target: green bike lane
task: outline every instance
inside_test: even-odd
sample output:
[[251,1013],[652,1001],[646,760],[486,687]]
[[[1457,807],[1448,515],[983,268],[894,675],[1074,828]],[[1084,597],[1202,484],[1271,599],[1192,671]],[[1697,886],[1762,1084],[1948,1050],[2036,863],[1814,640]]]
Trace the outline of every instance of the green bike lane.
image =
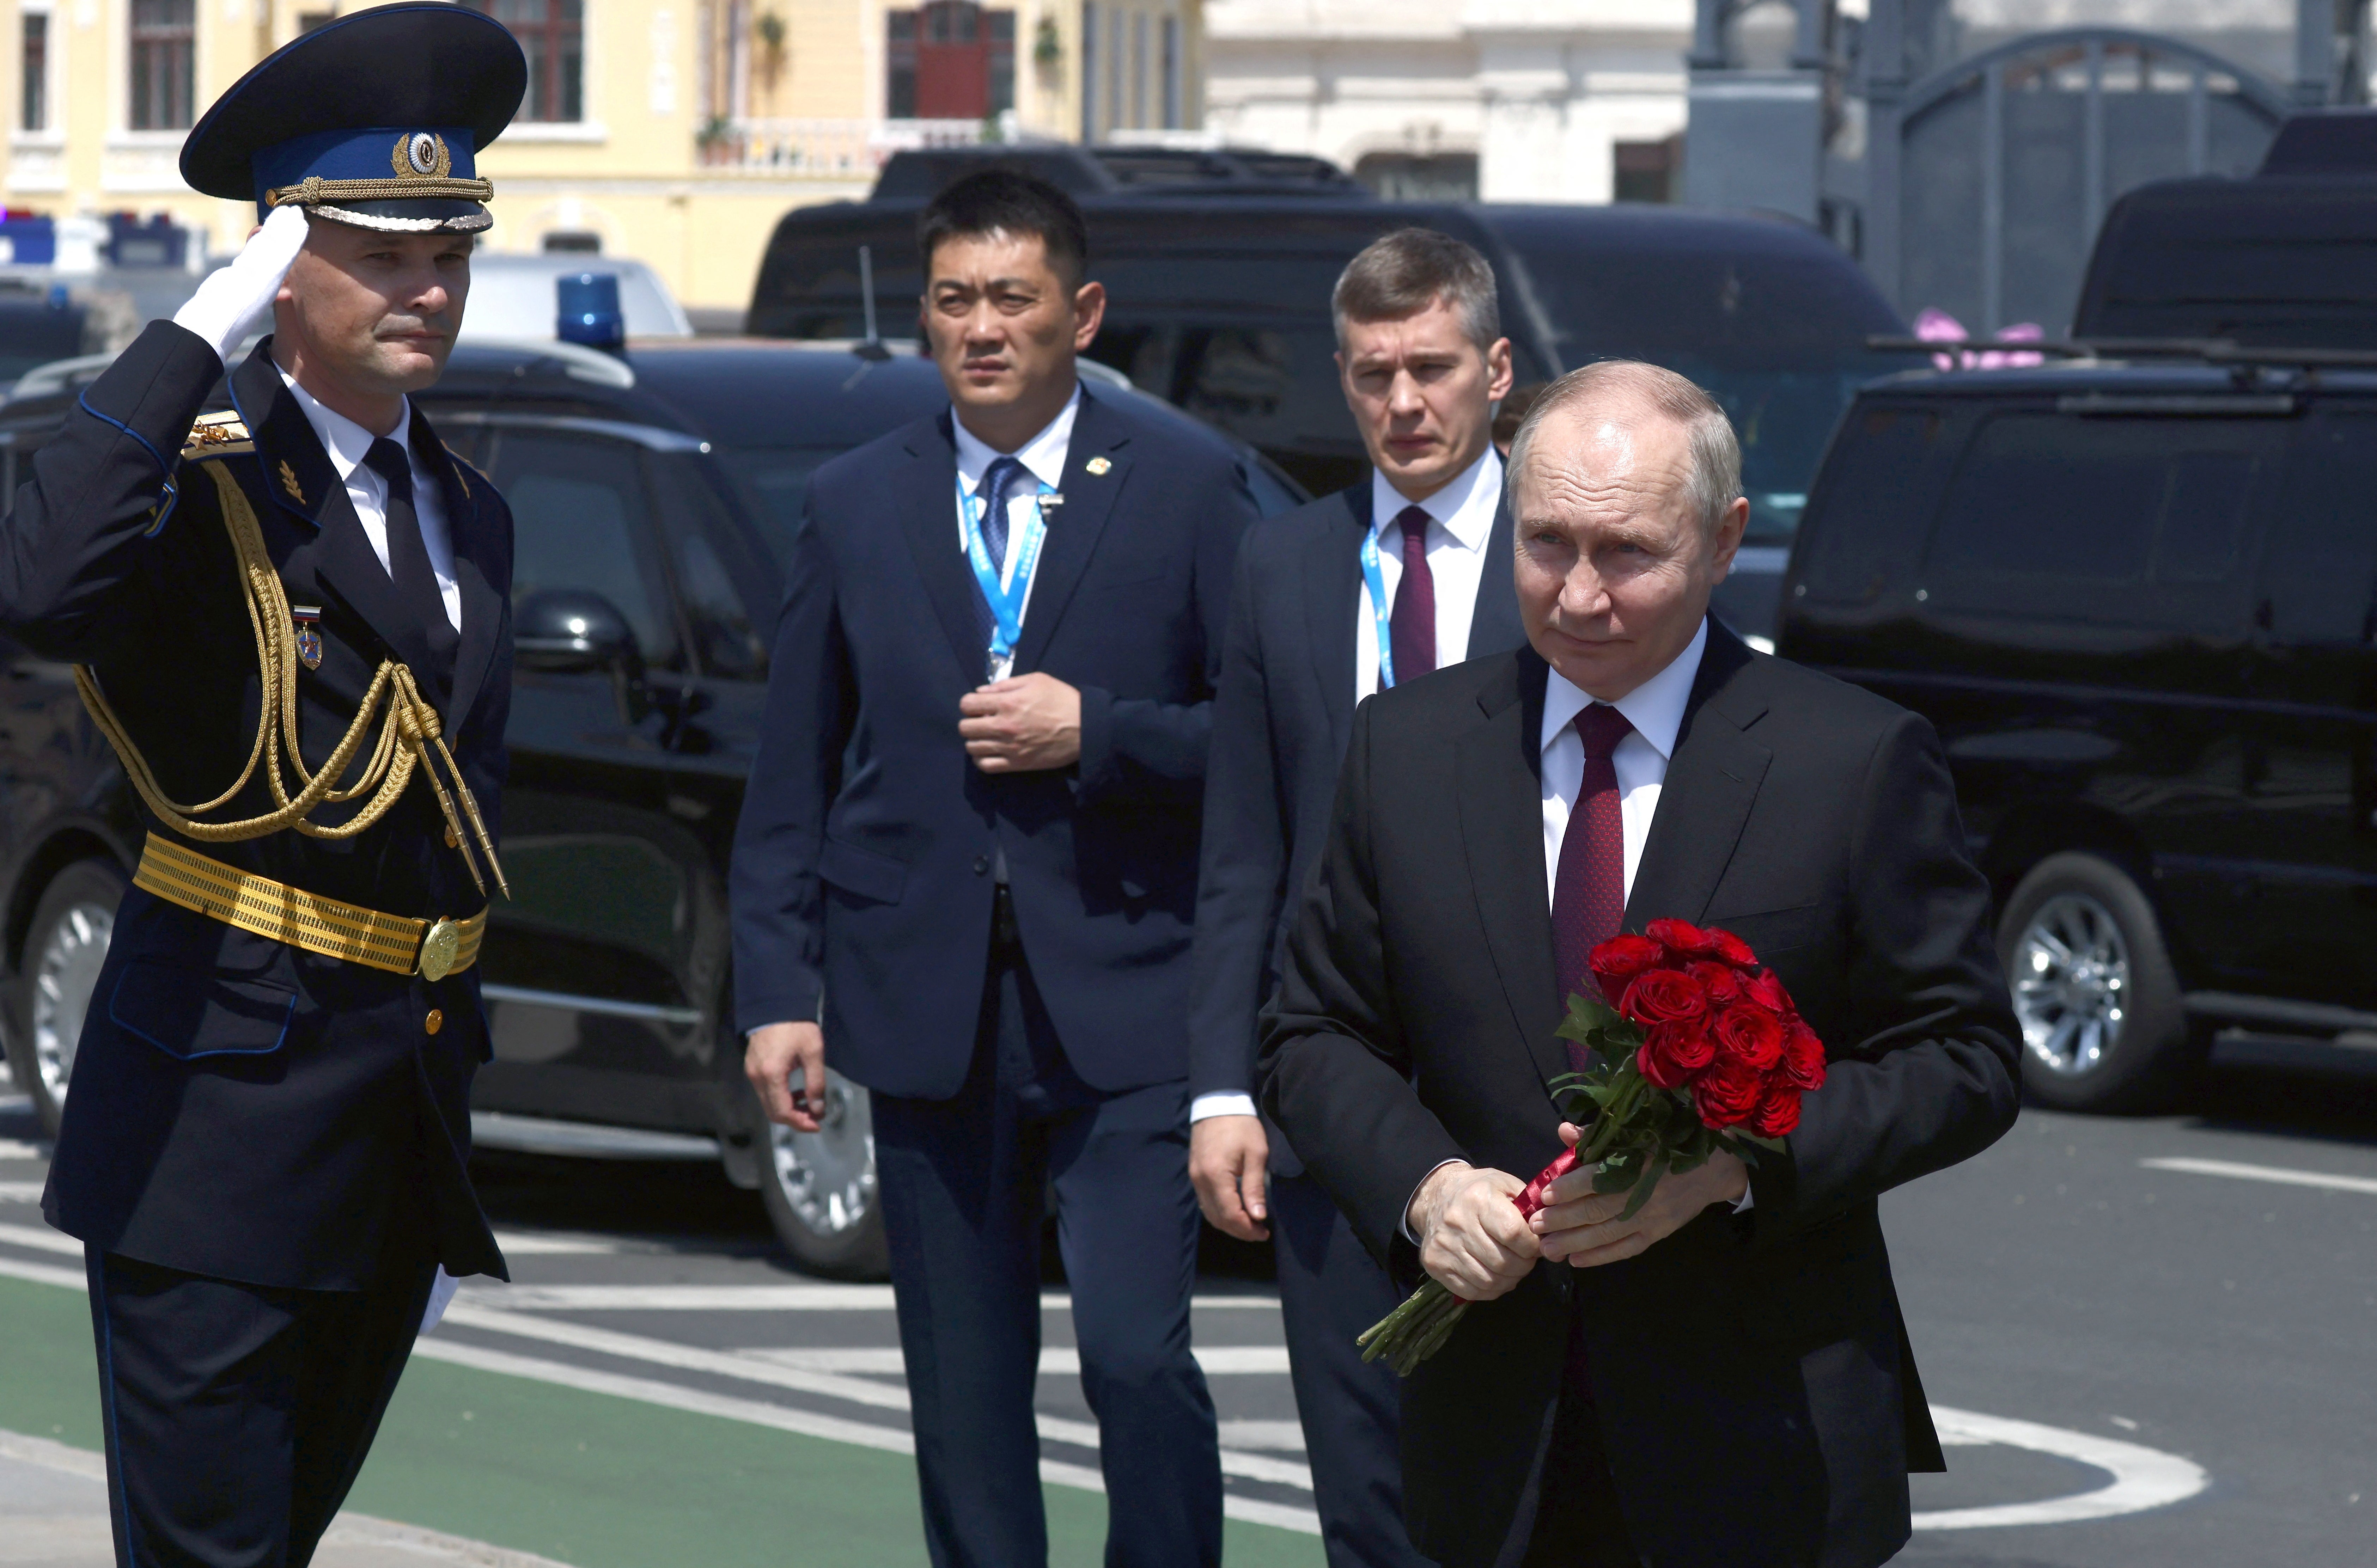
[[[868,1568],[925,1562],[912,1460],[906,1455],[729,1418],[417,1355],[407,1372],[348,1505],[358,1512],[549,1557],[579,1568],[672,1568],[691,1561],[717,1567],[797,1562],[804,1568]],[[68,1286],[0,1276],[0,1428],[96,1450],[101,1440],[86,1297]],[[1105,1498],[1073,1486],[1045,1486],[1052,1564],[1090,1566],[1103,1560]],[[1250,1568],[1318,1568],[1323,1554],[1313,1537],[1234,1518],[1225,1522],[1225,1561]]]

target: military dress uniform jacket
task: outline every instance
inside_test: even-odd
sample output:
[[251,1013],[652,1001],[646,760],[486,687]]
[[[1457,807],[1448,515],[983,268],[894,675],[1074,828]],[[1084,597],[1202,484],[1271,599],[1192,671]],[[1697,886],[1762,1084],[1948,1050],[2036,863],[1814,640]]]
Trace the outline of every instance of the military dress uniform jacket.
[[[133,889],[127,890],[90,1008],[43,1208],[52,1224],[102,1250],[193,1273],[269,1287],[358,1289],[409,1226],[454,1275],[506,1271],[467,1177],[469,1085],[490,1043],[474,967],[436,982],[305,952]],[[459,646],[450,669],[434,668],[423,615],[400,600],[318,438],[270,360],[269,339],[230,378],[248,437],[176,457],[221,369],[212,348],[177,325],[156,322],[90,387],[0,525],[0,629],[44,656],[88,665],[173,802],[209,802],[239,778],[254,742],[261,694],[256,642],[210,465],[224,464],[251,505],[292,606],[319,606],[319,667],[296,671],[303,755],[316,771],[349,727],[384,659],[407,663],[439,716],[456,764],[497,837],[510,681],[511,516],[484,477],[448,457],[416,408],[410,441],[439,479],[462,600]],[[400,917],[466,919],[485,906],[427,785],[416,777],[381,820],[348,840],[281,832],[245,842],[188,844],[211,858],[330,899]],[[207,821],[242,819],[274,809],[259,773]],[[155,452],[175,466],[179,502],[158,522],[161,470]],[[312,820],[335,826],[355,809],[321,806]]]

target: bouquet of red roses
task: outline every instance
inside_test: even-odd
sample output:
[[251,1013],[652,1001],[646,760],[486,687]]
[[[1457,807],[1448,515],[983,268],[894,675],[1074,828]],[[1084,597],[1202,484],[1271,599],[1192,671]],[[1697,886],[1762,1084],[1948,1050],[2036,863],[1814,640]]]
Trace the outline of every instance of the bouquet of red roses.
[[[1548,1087],[1564,1116],[1586,1133],[1511,1200],[1524,1217],[1535,1214],[1551,1182],[1580,1165],[1594,1169],[1596,1193],[1630,1194],[1619,1218],[1631,1218],[1648,1201],[1662,1175],[1692,1170],[1724,1148],[1754,1166],[1762,1150],[1776,1150],[1798,1123],[1800,1097],[1825,1080],[1825,1048],[1799,1016],[1782,982],[1738,936],[1664,919],[1650,922],[1644,934],[1620,934],[1595,947],[1589,961],[1606,1002],[1572,994],[1558,1035],[1593,1052],[1586,1069],[1554,1079]],[[1442,1346],[1469,1303],[1430,1277],[1389,1316],[1359,1336],[1366,1361],[1383,1356],[1404,1376]]]

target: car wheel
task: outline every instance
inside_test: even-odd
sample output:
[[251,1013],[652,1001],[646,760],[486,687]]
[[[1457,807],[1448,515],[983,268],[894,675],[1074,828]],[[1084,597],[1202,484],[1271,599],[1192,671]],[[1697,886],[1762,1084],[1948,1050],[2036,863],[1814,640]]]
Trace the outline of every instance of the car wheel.
[[2000,951],[2022,1032],[2022,1081],[2030,1099],[2052,1108],[2084,1111],[2135,1111],[2153,1108],[2168,1099],[2191,1062],[2190,1033],[2176,977],[2154,910],[2134,881],[2116,865],[2096,855],[2069,851],[2049,857],[2025,874],[2010,900],[2000,926]]
[[[782,1243],[806,1270],[842,1277],[878,1279],[888,1277],[889,1265],[874,1152],[867,1089],[828,1069],[828,1104],[818,1133],[806,1134],[766,1121],[758,1112],[756,1095],[750,1098],[761,1196],[771,1222]],[[794,1093],[801,1093],[801,1078],[794,1077]]]
[[125,884],[123,874],[109,861],[90,859],[66,865],[50,883],[38,904],[26,941],[12,1026],[11,1072],[30,1098],[42,1126],[54,1138],[59,1127],[76,1054]]

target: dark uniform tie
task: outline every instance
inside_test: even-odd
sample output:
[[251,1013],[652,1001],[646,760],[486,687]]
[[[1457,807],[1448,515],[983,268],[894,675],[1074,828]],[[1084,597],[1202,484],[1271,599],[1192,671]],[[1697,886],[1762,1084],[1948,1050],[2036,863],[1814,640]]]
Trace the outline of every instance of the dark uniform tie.
[[[1596,995],[1589,961],[1593,948],[1619,932],[1625,909],[1623,824],[1613,759],[1615,746],[1633,729],[1615,707],[1595,702],[1579,712],[1573,722],[1583,746],[1584,762],[1581,784],[1561,840],[1552,905],[1552,919],[1562,1007],[1570,994]],[[1583,1048],[1571,1044],[1573,1058]]]
[[405,448],[390,438],[375,440],[364,460],[386,484],[385,527],[389,569],[400,603],[422,623],[435,666],[432,671],[416,672],[444,686],[449,685],[459,640],[427,554],[415,506],[412,474]]
[[1427,511],[1415,505],[1404,508],[1393,520],[1403,529],[1403,570],[1393,599],[1390,621],[1390,641],[1395,683],[1399,684],[1432,671],[1438,667],[1434,582],[1426,553],[1426,533],[1430,519]]
[[[999,457],[988,467],[975,489],[975,498],[983,504],[979,525],[985,547],[994,570],[1003,576],[1008,549],[1009,522],[1008,508],[1016,486],[1029,478],[1023,465],[1014,457]],[[975,610],[985,654],[997,630],[997,618],[977,581]]]

